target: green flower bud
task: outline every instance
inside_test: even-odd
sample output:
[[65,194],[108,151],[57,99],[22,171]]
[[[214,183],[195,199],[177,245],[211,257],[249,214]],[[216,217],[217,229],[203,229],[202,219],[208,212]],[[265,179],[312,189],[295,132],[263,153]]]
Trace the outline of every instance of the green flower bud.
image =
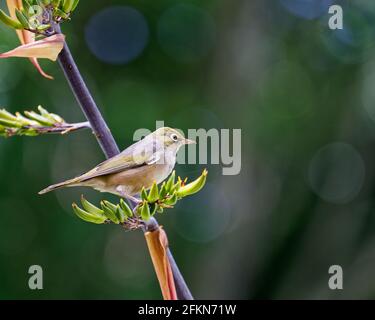
[[[62,118],[56,115],[50,113],[45,109],[41,106],[39,104],[38,109],[39,113],[40,111],[41,116],[47,119],[55,124],[57,122],[62,123],[65,121]],[[58,120],[60,121],[57,121]]]
[[16,16],[20,23],[22,24],[23,28],[28,29],[29,27],[29,21],[27,16],[21,11],[17,9],[16,10]]
[[83,195],[81,195],[81,203],[84,209],[91,214],[100,217],[105,217],[104,212],[104,211],[94,205],[85,199]]
[[159,199],[161,200],[166,197],[166,196],[168,193],[168,192],[166,188],[166,184],[164,181],[163,183],[159,193]]
[[127,217],[124,211],[118,206],[117,207],[117,208],[115,212],[116,217],[117,217],[120,222],[120,223],[124,223],[125,220],[127,220]]
[[148,196],[145,188],[143,187],[141,191],[141,199],[145,201],[149,200],[148,199]]
[[145,202],[141,205],[140,212],[141,217],[144,221],[148,221],[150,219],[151,215],[150,208],[147,202]]
[[157,213],[163,213],[164,211],[163,207],[159,206],[157,208]]
[[51,3],[53,7],[58,8],[60,6],[61,0],[51,0]]
[[22,0],[22,6],[25,11],[25,12],[29,12],[29,10],[31,6],[30,2],[27,0]]
[[65,120],[63,118],[58,115],[53,113],[49,113],[49,116],[57,123],[65,123]]
[[37,5],[43,9],[45,8],[45,6],[42,0],[34,0],[36,1],[36,5]]
[[50,28],[52,26],[49,24],[41,24],[37,26],[37,30],[40,31],[44,31]]
[[176,193],[178,197],[182,198],[187,196],[192,195],[200,191],[204,186],[206,182],[208,171],[205,169],[200,177],[194,181],[184,186],[180,186],[182,187]]
[[115,206],[107,201],[102,201],[101,204],[101,206],[104,212],[104,215],[115,224],[119,224],[119,222],[120,222],[115,213],[116,209],[117,210],[116,206]]
[[17,119],[16,117],[4,109],[1,109],[0,112],[0,118],[7,119],[7,120],[16,121]]
[[75,2],[75,0],[63,0],[63,6],[62,8],[65,13],[70,13],[72,10],[73,6]]
[[104,217],[99,217],[91,214],[85,211],[80,208],[74,203],[73,202],[72,207],[74,212],[78,217],[87,222],[90,222],[96,224],[103,224],[106,220],[106,218]]
[[54,122],[47,118],[40,115],[33,111],[26,111],[24,112],[26,116],[44,125],[48,126],[52,126],[54,123]]
[[72,6],[71,12],[75,11],[75,9],[76,9],[78,5],[80,0],[74,0],[74,2]]
[[54,17],[60,17],[64,19],[68,19],[69,18],[69,14],[66,13],[60,9],[56,7],[54,9]]
[[149,203],[150,211],[150,215],[153,216],[154,216],[158,208],[158,204],[156,203],[151,203],[150,205]]
[[182,182],[180,178],[179,178],[177,182],[172,186],[170,193],[172,193],[179,190],[181,188],[182,184]]
[[133,216],[133,212],[126,202],[122,199],[120,199],[120,206],[121,208],[125,213],[127,217],[131,217]]
[[1,21],[8,26],[13,28],[16,29],[23,29],[23,28],[22,24],[18,21],[13,19],[7,15],[4,11],[0,9],[0,21]]
[[168,180],[166,184],[166,188],[168,193],[171,193],[171,190],[173,186],[175,183],[175,171],[173,171]]
[[29,119],[25,117],[21,114],[18,112],[16,112],[16,117],[18,122],[24,126],[39,126],[40,124],[36,121]]
[[17,128],[21,128],[22,126],[19,122],[15,121],[8,120],[0,118],[0,124],[6,127]]
[[101,202],[105,203],[103,204],[112,210],[114,212],[116,211],[117,207],[117,206],[110,202],[106,200],[105,200]]
[[156,202],[159,198],[159,192],[158,187],[155,181],[154,184],[152,186],[148,195],[148,200],[151,204],[152,203]]
[[169,206],[172,206],[176,204],[178,199],[177,194],[175,191],[172,196],[170,196],[167,200],[166,199],[163,203]]

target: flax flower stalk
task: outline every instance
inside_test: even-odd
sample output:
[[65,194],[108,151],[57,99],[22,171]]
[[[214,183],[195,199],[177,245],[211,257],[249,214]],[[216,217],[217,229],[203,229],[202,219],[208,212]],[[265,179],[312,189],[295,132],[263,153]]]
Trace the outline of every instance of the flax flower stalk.
[[150,254],[154,267],[161,289],[164,300],[177,300],[176,288],[170,263],[168,257],[168,241],[167,236],[165,232],[161,226],[153,231],[146,231],[145,236],[146,240]]
[[[50,38],[45,38],[36,42],[35,38],[35,34],[27,30],[21,29],[19,30],[15,30],[21,43],[21,46],[17,48],[6,53],[0,55],[0,58],[18,57],[22,57],[29,58],[33,65],[34,65],[41,75],[48,79],[52,79],[54,78],[45,73],[39,64],[38,58],[46,58],[54,61],[57,57],[58,53],[62,50],[64,42],[64,37],[60,35],[52,39]],[[22,10],[22,0],[6,0],[7,5],[9,13],[12,19],[17,20],[16,14],[16,10]]]
[[[107,158],[114,156],[120,152],[118,147],[107,125],[86,84],[81,75],[68,47],[66,42],[60,54],[58,59],[61,67],[82,110],[90,124],[101,147]],[[168,262],[170,266],[175,284],[178,299],[185,300],[192,300],[193,298],[187,285],[168,247],[167,252]],[[151,232],[158,229],[158,223],[153,217],[146,223],[145,232]],[[61,33],[60,27],[56,26],[56,33]]]

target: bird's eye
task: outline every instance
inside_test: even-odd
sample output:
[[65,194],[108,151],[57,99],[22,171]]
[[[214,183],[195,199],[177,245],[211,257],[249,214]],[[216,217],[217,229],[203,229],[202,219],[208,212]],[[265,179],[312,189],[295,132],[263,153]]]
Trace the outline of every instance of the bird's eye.
[[171,137],[171,138],[173,141],[177,141],[178,140],[178,136],[176,134],[172,134]]

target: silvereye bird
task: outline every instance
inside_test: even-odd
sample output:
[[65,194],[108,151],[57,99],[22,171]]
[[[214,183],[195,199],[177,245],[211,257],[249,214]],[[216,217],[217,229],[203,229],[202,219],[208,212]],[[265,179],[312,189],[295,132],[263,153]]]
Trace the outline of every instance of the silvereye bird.
[[130,146],[119,154],[105,161],[86,173],[82,175],[67,181],[53,185],[39,192],[40,195],[64,187],[90,187],[101,192],[105,192],[112,193],[132,200],[136,200],[133,196],[141,191],[143,187],[149,189],[155,181],[158,184],[167,178],[172,172],[176,162],[176,155],[178,151],[183,145],[187,144],[196,143],[194,141],[187,139],[178,131],[171,128],[166,127],[158,129],[141,140]]

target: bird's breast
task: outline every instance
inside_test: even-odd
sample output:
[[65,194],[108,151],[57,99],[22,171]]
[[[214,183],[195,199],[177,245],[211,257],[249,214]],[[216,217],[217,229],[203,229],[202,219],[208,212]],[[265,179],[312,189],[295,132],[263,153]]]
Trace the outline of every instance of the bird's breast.
[[144,186],[147,189],[149,189],[155,181],[158,184],[165,180],[171,173],[174,167],[174,164],[160,164],[156,163],[156,164],[142,166],[140,167],[127,170],[107,176],[105,180],[106,187],[109,189],[116,189],[117,186],[123,186],[127,194],[132,195],[139,193]]

